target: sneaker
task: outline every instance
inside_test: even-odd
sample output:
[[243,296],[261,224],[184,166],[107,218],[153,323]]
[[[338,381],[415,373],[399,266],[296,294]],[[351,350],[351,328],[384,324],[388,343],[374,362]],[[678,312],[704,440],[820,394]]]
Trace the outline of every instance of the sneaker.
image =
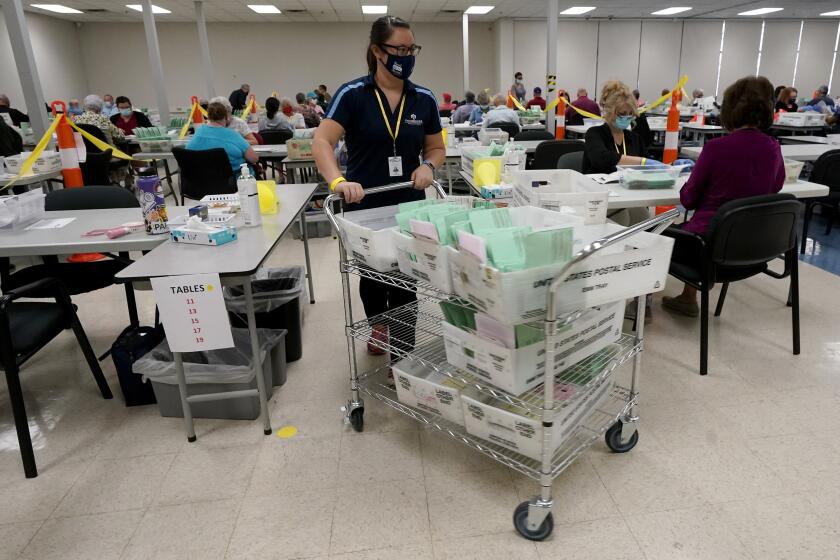
[[388,326],[379,324],[381,325],[373,325],[371,336],[367,344],[367,350],[370,355],[383,355],[387,352],[379,345],[388,345],[389,341]]
[[672,297],[664,296],[662,300],[663,307],[689,317],[695,318],[699,316],[699,305],[695,302],[686,302],[676,297]]

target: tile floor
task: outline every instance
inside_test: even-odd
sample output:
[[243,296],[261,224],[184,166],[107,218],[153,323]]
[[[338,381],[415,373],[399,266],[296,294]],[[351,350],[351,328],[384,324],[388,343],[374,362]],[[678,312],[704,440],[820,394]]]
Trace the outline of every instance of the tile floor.
[[[698,376],[698,322],[669,315],[655,302],[641,377],[640,442],[630,454],[614,455],[599,441],[556,481],[555,534],[537,545],[517,537],[510,522],[513,508],[536,491],[533,483],[373,402],[367,402],[366,432],[358,435],[342,424],[339,408],[347,398],[347,366],[336,245],[330,238],[312,241],[317,303],[307,309],[304,358],[290,366],[288,383],[271,398],[273,427],[295,424],[300,432],[292,440],[263,435],[258,422],[197,420],[198,442],[187,444],[180,419],[160,418],[155,407],[125,408],[118,398],[103,402],[70,335],[63,335],[28,365],[22,377],[41,476],[31,481],[23,477],[4,384],[0,384],[0,559],[278,559],[309,558],[342,560],[435,559],[581,559],[594,560],[757,559],[840,559],[840,448],[835,432],[840,416],[840,278],[813,266],[802,263],[802,356],[791,356],[789,311],[783,306],[788,283],[762,276],[732,287],[722,318],[712,320],[710,376]],[[127,321],[120,288],[77,298],[82,320],[97,350],[104,350]],[[301,242],[284,239],[272,260],[278,263],[303,263]],[[139,294],[146,322],[152,318],[149,292]],[[112,387],[119,391],[111,363],[104,364]],[[665,293],[680,289],[672,282]]]

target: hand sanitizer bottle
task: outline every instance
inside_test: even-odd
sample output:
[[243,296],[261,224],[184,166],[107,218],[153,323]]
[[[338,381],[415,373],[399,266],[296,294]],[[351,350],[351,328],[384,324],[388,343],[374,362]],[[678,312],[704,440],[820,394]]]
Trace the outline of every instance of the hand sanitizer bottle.
[[240,212],[242,216],[242,221],[245,226],[255,226],[261,224],[261,217],[257,185],[256,179],[251,175],[248,164],[242,164],[240,170],[240,174],[237,180],[237,192],[240,204]]

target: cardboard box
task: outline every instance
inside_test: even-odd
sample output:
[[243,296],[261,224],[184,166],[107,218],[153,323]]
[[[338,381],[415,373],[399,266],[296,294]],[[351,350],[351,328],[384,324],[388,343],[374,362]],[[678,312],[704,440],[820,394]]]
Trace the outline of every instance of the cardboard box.
[[393,231],[398,267],[401,272],[416,279],[432,285],[448,293],[452,292],[452,282],[446,247],[432,240],[412,237],[397,230]]
[[[515,206],[533,206],[555,211],[562,211],[583,217],[586,225],[606,223],[609,191],[591,179],[573,170],[532,170],[530,171],[518,171],[510,173],[513,183],[513,202]],[[534,183],[548,182],[548,184],[535,186]]]
[[464,418],[460,395],[465,386],[456,380],[435,371],[416,360],[404,359],[392,366],[398,398],[400,402],[418,410],[440,416],[459,425],[463,425]]
[[[465,389],[461,394],[465,429],[469,434],[537,460],[542,459],[543,426],[540,418],[512,405],[506,405],[490,396],[481,394],[471,389]],[[585,419],[609,397],[614,385],[614,375],[608,375],[584,394],[577,393],[576,387],[562,384],[555,387],[555,398],[568,400],[568,405],[557,410],[554,417],[551,445],[552,454],[571,436]]]
[[312,138],[293,138],[286,141],[287,151],[287,158],[291,160],[298,159],[310,159],[313,157],[312,150]]
[[[557,313],[564,313],[597,306],[663,290],[667,276],[674,239],[645,232],[641,232],[616,245],[604,249],[575,265],[557,293]],[[449,262],[455,294],[468,300],[480,310],[503,322],[518,323],[544,318],[549,285],[564,267],[565,263],[504,273],[490,266],[482,264],[473,256],[449,247]],[[588,244],[625,228],[614,224],[575,227],[574,249],[578,251]],[[512,207],[511,211],[525,209]],[[564,214],[549,212],[557,216]]]
[[[497,342],[466,331],[445,322],[442,323],[447,362],[498,388],[515,395],[519,395],[541,384],[544,380],[546,361],[546,342],[542,341],[520,348],[512,349],[506,348]],[[555,348],[555,371],[559,373],[615,342],[621,335],[625,304],[624,300],[589,310],[576,321],[563,329]]]
[[341,229],[342,238],[348,259],[360,261],[380,272],[398,270],[397,253],[393,234],[398,228],[395,216],[398,210],[398,206],[386,206],[377,208],[340,213],[335,217]]

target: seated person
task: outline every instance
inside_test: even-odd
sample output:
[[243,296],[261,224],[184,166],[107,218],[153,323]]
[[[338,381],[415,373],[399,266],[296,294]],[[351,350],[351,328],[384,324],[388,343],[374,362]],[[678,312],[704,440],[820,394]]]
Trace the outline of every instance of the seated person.
[[99,95],[92,94],[84,97],[84,112],[80,115],[76,116],[74,120],[75,124],[84,124],[96,126],[104,133],[107,143],[112,144],[124,141],[124,134],[122,130],[114,125],[109,118],[102,114],[103,102]]
[[0,94],[0,113],[7,113],[11,119],[13,125],[20,128],[21,122],[29,122],[30,120],[26,114],[17,109],[11,108],[8,96],[4,94]]
[[501,123],[509,123],[514,124],[519,128],[520,122],[518,114],[513,110],[506,106],[506,97],[501,93],[497,93],[493,99],[493,108],[486,113],[482,121],[482,128],[492,128]]
[[71,99],[68,104],[67,112],[69,117],[72,119],[77,116],[82,114],[84,112],[81,106],[80,107],[80,102],[76,99]]
[[296,97],[297,106],[295,107],[295,111],[303,116],[306,128],[318,128],[321,119],[313,108],[306,100],[305,94],[297,92]]
[[[740,198],[778,193],[781,189],[785,179],[785,170],[779,142],[764,133],[774,123],[773,86],[765,77],[750,77],[741,78],[725,90],[721,112],[721,124],[730,134],[706,142],[691,175],[680,193],[681,204],[688,210],[695,210],[689,221],[681,225],[682,229],[702,236],[716,212],[724,203]],[[695,289],[686,285],[679,296],[663,298],[663,307],[696,318],[699,314]],[[684,239],[678,238],[671,258],[677,262],[692,263],[697,259]]]
[[289,120],[280,110],[280,101],[274,97],[268,97],[265,103],[266,115],[260,118],[258,128],[261,133],[264,130],[279,130],[284,129],[293,132],[294,128]]
[[660,162],[645,157],[647,149],[640,136],[630,129],[637,116],[636,100],[628,86],[621,81],[613,80],[604,84],[600,95],[601,113],[605,121],[603,125],[590,127],[585,134],[585,146],[582,164],[583,174],[598,173],[610,174],[616,171],[616,165],[645,165],[662,166]]
[[21,153],[23,149],[23,143],[21,137],[14,128],[8,125],[5,119],[0,118],[0,157],[5,157],[15,155]]
[[451,115],[451,122],[454,124],[458,124],[467,122],[472,111],[476,104],[476,95],[471,91],[466,91],[464,95],[465,97],[465,102],[456,108]]
[[535,87],[533,91],[533,98],[527,102],[526,108],[529,108],[533,106],[538,106],[541,110],[545,110],[546,104],[545,98],[541,96],[541,87]]
[[779,92],[778,100],[775,105],[775,111],[796,112],[798,111],[797,96],[798,93],[796,89],[791,87],[785,87]]
[[228,98],[220,97],[229,103],[222,103],[213,98],[208,107],[208,121],[205,125],[198,128],[195,134],[186,145],[186,149],[193,150],[207,150],[215,148],[222,148],[226,152],[235,175],[239,172],[240,166],[244,163],[256,164],[260,158],[249,144],[230,124],[233,117]]
[[110,117],[110,121],[126,135],[134,134],[134,129],[139,127],[142,128],[153,126],[147,116],[142,112],[133,110],[130,100],[124,96],[117,96],[116,103],[118,113]]
[[306,124],[303,115],[295,111],[292,101],[287,97],[285,97],[280,100],[281,106],[281,111],[283,114],[290,122],[295,129],[306,129]]
[[448,92],[444,92],[442,95],[443,99],[443,102],[439,104],[439,111],[449,111],[451,112],[457,109],[457,105],[452,102],[452,94]]
[[483,120],[484,114],[487,113],[490,107],[490,99],[488,94],[485,90],[478,94],[476,101],[476,105],[473,108],[468,119],[470,124],[480,124]]
[[236,131],[251,145],[257,145],[258,141],[257,140],[247,123],[242,119],[232,115],[233,108],[228,98],[222,96],[218,96],[210,99],[210,104],[214,103],[214,102],[223,104],[231,114],[231,117],[228,121],[228,127]]

